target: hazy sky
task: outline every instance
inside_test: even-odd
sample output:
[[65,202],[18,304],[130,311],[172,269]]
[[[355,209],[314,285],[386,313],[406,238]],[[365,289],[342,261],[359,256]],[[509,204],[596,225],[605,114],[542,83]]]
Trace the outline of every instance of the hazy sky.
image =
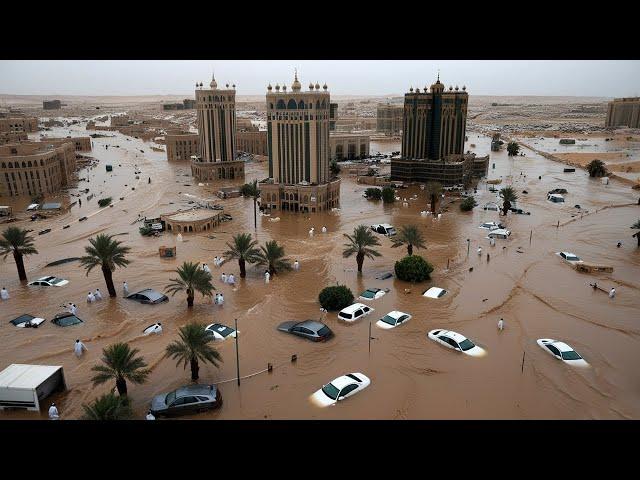
[[291,85],[295,67],[305,90],[310,81],[328,84],[330,92],[337,95],[371,95],[402,94],[412,86],[426,87],[434,81],[439,68],[441,80],[446,85],[466,85],[470,95],[540,95],[618,97],[640,95],[640,61],[481,61],[424,61],[381,61],[259,60],[163,61],[54,61],[0,61],[0,94],[49,95],[192,95],[196,81],[209,84],[213,69],[219,84],[236,83],[238,95],[263,95],[269,82]]

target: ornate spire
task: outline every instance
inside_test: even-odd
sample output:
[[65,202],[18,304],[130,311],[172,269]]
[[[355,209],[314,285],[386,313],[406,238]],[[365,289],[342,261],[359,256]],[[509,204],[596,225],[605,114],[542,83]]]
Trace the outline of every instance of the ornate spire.
[[292,89],[292,91],[296,92],[301,90],[301,84],[298,79],[297,74],[297,69],[295,69],[294,77],[294,81],[291,87]]
[[213,89],[217,89],[217,82],[215,80],[215,74],[216,73],[212,72],[212,80],[210,84],[210,87]]

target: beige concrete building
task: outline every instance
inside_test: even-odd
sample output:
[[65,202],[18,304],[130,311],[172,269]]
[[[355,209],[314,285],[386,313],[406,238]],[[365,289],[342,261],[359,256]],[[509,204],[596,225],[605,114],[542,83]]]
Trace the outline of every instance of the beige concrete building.
[[56,110],[61,109],[61,101],[59,100],[52,100],[48,101],[47,100],[43,101],[43,109],[46,110]]
[[403,120],[404,106],[401,104],[388,104],[379,104],[377,107],[377,113],[376,126],[377,132],[386,134],[387,135],[397,135],[401,133],[403,128]]
[[199,153],[199,134],[167,134],[165,136],[165,140],[167,156],[167,161],[191,161],[191,157]]
[[195,210],[181,211],[160,215],[161,220],[165,222],[166,230],[175,233],[207,232],[221,223],[222,215],[220,211],[216,211],[201,209],[193,209]]
[[0,132],[27,132],[29,133],[38,131],[38,118],[34,117],[20,116],[8,116],[10,117],[0,118]]
[[199,135],[199,151],[198,155],[193,156],[191,165],[193,177],[202,181],[224,179],[235,179],[244,177],[244,161],[236,161],[236,134],[235,85],[230,89],[228,83],[225,89],[219,89],[216,81],[213,77],[209,89],[203,89],[201,83],[199,89],[195,90],[197,113],[197,123]]
[[28,140],[28,134],[25,132],[0,132],[0,146],[9,143],[15,143]]
[[0,146],[0,197],[28,195],[32,196],[54,194],[71,183],[75,169],[76,163],[75,144],[70,141],[56,145],[46,142],[25,142]]
[[640,128],[640,97],[629,97],[627,98],[617,98],[608,104],[608,110],[606,120],[606,127],[617,127]]
[[58,145],[69,142],[73,142],[76,151],[80,151],[84,152],[92,150],[91,137],[70,137],[62,138],[46,137],[41,138],[41,142],[45,142],[53,144]]
[[267,131],[261,131],[257,130],[237,131],[236,134],[236,147],[238,151],[249,153],[255,155],[268,156],[267,135]]
[[370,146],[370,139],[369,135],[346,133],[336,133],[332,132],[329,137],[330,157],[331,161],[351,160],[363,158],[369,156]]
[[280,87],[277,83],[274,90],[269,84],[266,97],[268,130],[269,178],[260,182],[261,194],[261,205],[269,209],[308,212],[314,213],[328,210],[339,206],[340,192],[340,180],[332,175],[330,171],[329,129],[330,115],[330,96],[326,83],[320,92],[320,84],[310,84],[308,91],[303,92],[296,74],[290,93],[285,84],[280,91]]
[[129,124],[130,119],[128,115],[124,114],[122,115],[117,115],[111,116],[110,121],[110,126],[115,127],[128,126]]

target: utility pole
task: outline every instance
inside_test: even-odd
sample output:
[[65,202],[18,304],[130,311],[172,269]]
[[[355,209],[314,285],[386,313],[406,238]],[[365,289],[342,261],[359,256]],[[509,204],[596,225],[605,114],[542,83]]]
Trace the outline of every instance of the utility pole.
[[468,247],[467,254],[467,258],[469,255],[470,243],[470,239],[467,239]]
[[235,320],[235,338],[236,352],[237,372],[237,385],[240,386],[240,381],[239,360],[238,339],[237,321],[237,317]]

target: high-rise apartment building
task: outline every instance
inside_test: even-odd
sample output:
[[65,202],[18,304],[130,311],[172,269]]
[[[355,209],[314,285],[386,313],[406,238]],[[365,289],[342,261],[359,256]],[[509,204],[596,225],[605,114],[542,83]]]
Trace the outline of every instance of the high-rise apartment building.
[[270,209],[309,212],[313,213],[327,210],[339,206],[340,180],[332,175],[330,169],[329,127],[330,117],[330,95],[326,83],[321,92],[319,84],[309,84],[309,91],[303,91],[296,73],[290,92],[287,87],[276,84],[275,89],[269,84],[266,96],[267,118],[267,137],[269,161],[269,178],[261,182],[261,205]]
[[388,104],[379,104],[377,108],[376,129],[379,133],[383,133],[387,135],[397,135],[401,133],[403,126],[403,115],[404,109],[402,104]]

